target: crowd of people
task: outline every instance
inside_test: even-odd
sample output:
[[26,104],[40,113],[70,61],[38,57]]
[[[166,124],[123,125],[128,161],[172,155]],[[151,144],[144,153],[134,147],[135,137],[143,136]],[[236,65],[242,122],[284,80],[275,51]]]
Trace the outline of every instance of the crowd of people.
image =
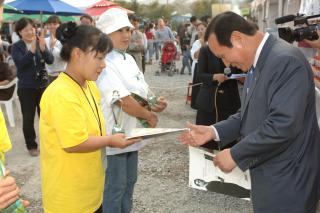
[[[315,212],[320,194],[319,127],[316,120],[314,84],[310,65],[302,53],[295,47],[266,33],[260,32],[255,25],[233,12],[225,12],[211,19],[208,15],[199,20],[194,16],[190,18],[191,25],[182,23],[176,35],[163,19],[148,23],[143,33],[140,29],[140,19],[134,15],[128,16],[124,10],[113,8],[103,13],[96,22],[88,15],[81,16],[79,24],[72,22],[61,24],[59,16],[51,15],[46,23],[47,31],[37,28],[32,19],[22,18],[15,23],[15,33],[19,38],[12,44],[1,40],[0,85],[8,84],[16,75],[18,79],[18,94],[23,120],[23,133],[27,149],[32,157],[40,155],[42,198],[44,212],[127,213],[132,210],[134,187],[138,177],[138,154],[145,144],[141,138],[126,139],[133,129],[142,125],[152,128],[158,125],[158,113],[167,109],[166,97],[157,97],[156,102],[143,107],[135,96],[147,100],[152,94],[144,77],[146,62],[150,64],[160,59],[161,49],[168,41],[176,44],[176,49],[181,48],[182,59],[181,75],[187,67],[193,83],[191,107],[197,110],[195,124],[187,124],[190,130],[180,135],[179,140],[184,144],[220,151],[213,160],[214,164],[227,174],[237,166],[242,170],[249,169],[252,181],[251,198],[255,212]],[[5,208],[19,198],[19,190],[11,176],[7,174],[0,182],[0,209]],[[5,144],[10,144],[3,116],[0,110],[0,155],[9,149]],[[36,111],[39,117],[40,151],[37,144],[34,122]],[[247,73],[246,79],[229,79],[226,69],[233,73]],[[315,47],[319,46],[319,41],[308,42]],[[244,86],[240,96],[238,89],[240,84]],[[27,207],[28,201],[21,201]]]

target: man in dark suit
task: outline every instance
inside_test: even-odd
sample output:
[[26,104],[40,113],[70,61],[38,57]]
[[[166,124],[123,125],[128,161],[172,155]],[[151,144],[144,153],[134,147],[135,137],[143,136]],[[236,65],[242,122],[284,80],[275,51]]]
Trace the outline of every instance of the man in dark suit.
[[233,65],[244,71],[249,71],[244,86],[240,111],[227,119],[212,126],[200,126],[188,124],[191,131],[180,136],[180,141],[185,144],[196,146],[202,145],[211,139],[217,140],[221,147],[238,138],[242,139],[230,149],[226,149],[217,154],[213,161],[222,171],[229,172],[236,166],[243,170],[250,169],[252,189],[251,194],[254,212],[290,213],[315,212],[319,196],[320,168],[320,133],[316,118],[314,82],[310,66],[302,53],[295,47],[266,33],[259,32],[253,26],[240,16],[231,12],[226,12],[216,16],[207,28],[206,36],[211,51],[223,60],[226,66]]

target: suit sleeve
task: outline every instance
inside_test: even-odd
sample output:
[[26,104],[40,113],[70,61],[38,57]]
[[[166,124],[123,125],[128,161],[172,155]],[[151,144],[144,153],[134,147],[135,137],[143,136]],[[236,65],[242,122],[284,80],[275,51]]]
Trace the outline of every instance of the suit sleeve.
[[230,117],[226,120],[221,121],[213,125],[216,129],[219,135],[220,140],[219,143],[219,147],[224,147],[227,145],[240,137],[240,131],[241,123],[240,114],[240,110],[239,108],[238,112],[233,115],[229,116]]
[[310,70],[307,65],[302,62],[297,58],[287,56],[281,58],[271,65],[265,72],[270,72],[270,79],[267,85],[266,92],[268,104],[268,114],[266,118],[253,132],[249,134],[233,147],[231,149],[231,155],[239,167],[243,170],[254,167],[262,163],[286,150],[290,145],[293,139],[296,138],[303,126],[303,118],[307,103],[308,92],[312,83],[312,79],[310,76]]

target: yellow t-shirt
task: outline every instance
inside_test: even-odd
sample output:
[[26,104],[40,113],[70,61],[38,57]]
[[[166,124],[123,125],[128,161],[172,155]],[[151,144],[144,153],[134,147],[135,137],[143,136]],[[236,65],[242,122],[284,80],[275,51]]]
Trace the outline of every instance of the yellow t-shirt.
[[0,159],[3,163],[4,161],[4,153],[11,149],[12,146],[11,145],[10,139],[7,130],[5,120],[2,113],[1,108],[0,109]]
[[[96,117],[97,113],[95,105],[89,90],[90,89],[97,105],[98,110],[101,123],[102,135],[105,135],[103,115],[100,106],[100,97],[99,92],[94,82],[87,82],[88,86],[84,89],[86,97],[78,84],[65,74],[60,74],[58,78],[47,88],[42,97],[40,104],[41,111],[39,129],[40,127],[40,148],[42,187],[43,206],[45,213],[91,213],[97,210],[101,206],[104,184],[104,173],[102,163],[100,150],[87,153],[68,153],[64,151],[64,148],[76,146],[86,141],[89,136],[100,136],[100,131],[99,124]],[[87,99],[87,98],[90,100],[90,106]]]

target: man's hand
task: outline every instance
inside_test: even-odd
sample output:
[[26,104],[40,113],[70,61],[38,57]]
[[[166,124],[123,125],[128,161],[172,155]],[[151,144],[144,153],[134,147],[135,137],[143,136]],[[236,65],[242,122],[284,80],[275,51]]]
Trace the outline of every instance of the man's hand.
[[187,125],[188,128],[190,128],[190,131],[186,131],[179,136],[178,135],[178,140],[183,144],[184,144],[197,147],[204,144],[210,140],[215,139],[216,137],[212,127],[208,126],[198,125],[194,125],[188,122]]
[[316,40],[311,41],[311,40],[304,39],[303,41],[310,45],[311,47],[320,49],[320,30],[317,30],[317,31],[319,38]]
[[231,155],[230,150],[231,149],[224,149],[224,150],[220,152],[213,158],[213,162],[215,166],[216,166],[222,171],[226,173],[228,173],[232,171],[236,166],[236,164]]

